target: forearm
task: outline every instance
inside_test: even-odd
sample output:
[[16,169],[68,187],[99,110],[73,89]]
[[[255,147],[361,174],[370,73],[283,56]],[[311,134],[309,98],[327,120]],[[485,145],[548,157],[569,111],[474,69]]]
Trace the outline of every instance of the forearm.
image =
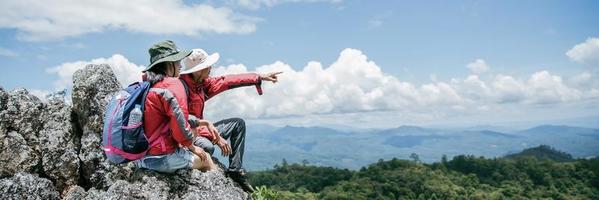
[[210,136],[204,136],[208,139],[214,144],[218,142],[220,139],[221,138],[220,135],[215,132],[216,130],[211,122],[207,120],[202,120],[204,119],[200,120],[199,121],[200,126],[203,126],[207,128],[210,133]]
[[245,73],[241,74],[236,74],[228,75],[217,77],[207,79],[206,83],[207,83],[207,93],[208,99],[224,91],[235,88],[247,86],[257,86],[261,85],[261,80],[259,75],[255,73]]

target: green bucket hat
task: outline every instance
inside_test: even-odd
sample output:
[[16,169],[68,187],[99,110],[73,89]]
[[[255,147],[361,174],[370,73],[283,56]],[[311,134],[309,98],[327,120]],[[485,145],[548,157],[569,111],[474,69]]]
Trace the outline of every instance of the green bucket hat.
[[159,63],[170,61],[178,61],[182,59],[191,54],[192,50],[179,50],[173,41],[169,40],[166,40],[161,42],[154,44],[148,51],[150,55],[150,64],[147,68],[142,71],[144,72],[150,70],[154,66]]

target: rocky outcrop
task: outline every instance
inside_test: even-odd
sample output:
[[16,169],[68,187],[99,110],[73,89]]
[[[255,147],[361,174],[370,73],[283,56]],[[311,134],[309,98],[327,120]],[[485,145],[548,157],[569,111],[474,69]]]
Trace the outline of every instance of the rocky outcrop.
[[3,177],[20,172],[30,172],[39,171],[39,168],[35,168],[40,164],[40,148],[38,136],[39,132],[44,125],[40,117],[44,106],[42,102],[36,97],[30,94],[24,89],[18,89],[8,93],[2,90],[0,99],[3,99],[0,108],[4,108],[0,112],[0,140],[1,138],[0,151],[0,176]]
[[201,172],[197,170],[180,170],[175,174],[162,174],[145,170],[140,170],[131,174],[133,175],[126,180],[115,180],[106,191],[92,188],[86,192],[83,188],[77,186],[69,189],[64,196],[64,199],[125,199],[129,198],[136,199],[172,199],[176,198],[185,199],[204,199],[208,200],[217,199],[247,199],[248,195],[241,189],[235,186],[231,180],[223,176],[222,171]]
[[121,87],[117,80],[115,75],[108,65],[90,65],[83,69],[75,72],[73,76],[73,90],[72,94],[73,104],[73,112],[77,119],[78,124],[82,132],[81,139],[81,150],[79,156],[82,162],[82,168],[83,176],[88,178],[89,182],[93,187],[100,188],[105,188],[117,179],[126,177],[131,172],[126,170],[120,170],[113,165],[105,162],[105,157],[101,147],[101,143],[103,123],[103,117],[106,106],[110,100],[111,94],[118,91]]
[[10,178],[0,180],[0,194],[2,194],[2,199],[37,199],[41,200],[54,199],[59,199],[59,193],[55,190],[53,185],[50,180],[38,177],[38,176],[23,172],[19,172]]
[[57,188],[61,191],[65,186],[77,184],[79,178],[79,174],[80,162],[78,156],[80,139],[73,127],[71,110],[71,106],[66,104],[64,100],[65,96],[60,94],[56,94],[49,97],[41,118],[45,122],[43,128],[39,131],[40,135],[41,151],[42,160],[41,162],[44,173],[50,178],[54,180]]
[[51,95],[43,102],[23,88],[7,92],[0,86],[0,198],[5,199],[249,199],[248,195],[230,179],[225,177],[222,170],[203,172],[196,170],[180,170],[173,174],[163,174],[146,170],[134,169],[131,164],[116,165],[108,162],[100,147],[104,110],[112,94],[122,88],[108,65],[89,65],[74,74],[73,79],[72,101],[68,101],[67,96],[59,93]]

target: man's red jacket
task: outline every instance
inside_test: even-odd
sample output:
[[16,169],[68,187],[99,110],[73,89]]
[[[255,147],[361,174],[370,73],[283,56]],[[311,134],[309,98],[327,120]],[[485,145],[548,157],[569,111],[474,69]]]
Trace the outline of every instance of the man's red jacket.
[[[191,74],[187,74],[180,76],[180,79],[184,81],[187,85],[189,90],[189,109],[190,119],[194,120],[203,119],[203,113],[205,102],[209,99],[226,90],[244,86],[255,86],[259,94],[262,95],[261,80],[258,74],[254,73],[246,73],[244,74],[238,74],[213,77],[209,77],[205,79],[200,83],[193,80]],[[210,133],[207,128],[202,126],[198,130],[199,134],[214,142],[218,137]]]

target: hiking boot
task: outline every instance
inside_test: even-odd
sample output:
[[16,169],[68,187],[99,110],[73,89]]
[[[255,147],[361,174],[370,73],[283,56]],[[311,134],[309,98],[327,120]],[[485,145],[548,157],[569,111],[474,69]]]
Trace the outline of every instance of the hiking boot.
[[241,171],[227,171],[227,176],[229,177],[241,186],[244,191],[248,193],[253,193],[254,191],[253,187],[252,186],[249,182],[246,172],[243,170],[239,170]]

